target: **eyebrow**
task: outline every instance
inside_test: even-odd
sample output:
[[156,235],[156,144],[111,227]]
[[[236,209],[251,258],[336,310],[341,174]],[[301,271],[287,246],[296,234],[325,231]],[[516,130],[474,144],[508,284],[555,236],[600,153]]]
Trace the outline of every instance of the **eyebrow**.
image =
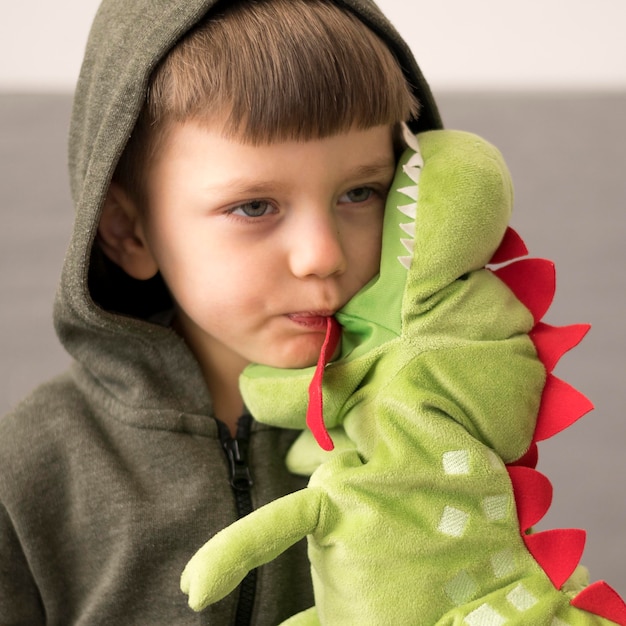
[[[276,180],[241,178],[234,178],[212,186],[208,186],[204,189],[215,192],[223,190],[227,190],[235,194],[252,194],[263,195],[274,191],[279,184]],[[395,169],[395,161],[386,159],[381,159],[357,166],[343,173],[341,176],[347,179],[369,179],[381,177],[391,178]]]
[[379,176],[388,175],[395,171],[396,164],[394,160],[384,159],[374,162],[358,166],[353,169],[346,172],[346,178],[375,178]]

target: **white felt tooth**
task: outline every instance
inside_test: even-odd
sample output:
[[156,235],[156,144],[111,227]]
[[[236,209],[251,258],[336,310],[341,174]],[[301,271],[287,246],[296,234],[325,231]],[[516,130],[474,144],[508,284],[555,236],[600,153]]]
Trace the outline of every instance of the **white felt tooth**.
[[408,252],[412,255],[413,255],[415,246],[415,240],[413,239],[401,239],[401,242]]
[[417,215],[417,203],[412,203],[408,205],[402,205],[397,207],[399,211],[411,219],[415,220]]
[[419,168],[423,168],[424,164],[424,162],[422,156],[419,152],[417,152],[411,156],[407,163],[408,166]]
[[416,225],[415,221],[410,223],[400,224],[401,229],[411,237],[414,239],[416,234]]
[[419,145],[416,137],[414,133],[410,129],[406,123],[402,123],[402,131],[404,140],[409,147],[416,151],[420,150],[419,149]]
[[415,183],[418,184],[421,176],[421,168],[412,166],[406,164],[403,168],[404,173]]
[[412,256],[406,256],[404,257],[398,257],[398,261],[405,267],[405,269],[409,270],[411,265],[412,260]]
[[417,201],[418,197],[418,187],[416,186],[408,186],[410,187],[406,187],[398,189],[398,193],[399,192],[416,201]]

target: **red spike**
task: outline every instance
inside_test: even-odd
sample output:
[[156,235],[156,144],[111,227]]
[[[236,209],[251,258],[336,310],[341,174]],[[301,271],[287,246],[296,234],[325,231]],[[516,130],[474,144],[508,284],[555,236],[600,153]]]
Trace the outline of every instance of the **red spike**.
[[325,426],[323,416],[323,399],[322,386],[324,371],[327,364],[332,358],[341,336],[341,327],[334,317],[327,317],[327,325],[326,336],[322,346],[316,369],[313,377],[309,386],[309,404],[307,408],[306,422],[321,448],[328,451],[333,450],[334,445]]
[[513,462],[507,464],[507,467],[520,467],[536,468],[538,461],[538,449],[537,444],[533,442],[530,447],[528,451],[519,459]]
[[551,304],[555,293],[555,274],[554,265],[550,260],[532,258],[520,260],[493,271],[513,292],[518,299],[530,310],[536,323],[544,316]]
[[556,588],[560,589],[573,573],[580,561],[584,548],[586,534],[584,530],[576,529],[556,529],[529,535],[523,537],[526,546]]
[[548,372],[552,371],[563,354],[570,350],[579,344],[590,329],[590,325],[586,324],[578,324],[560,327],[553,326],[540,322],[530,331],[529,335],[535,345],[539,357]]
[[525,244],[517,232],[513,228],[508,227],[501,242],[499,247],[494,254],[489,263],[492,264],[499,264],[507,262],[520,257],[526,256],[528,252]]
[[507,467],[512,484],[517,508],[518,518],[521,532],[524,533],[541,520],[547,512],[552,501],[553,490],[550,481],[541,473],[533,469],[525,467]]
[[519,521],[520,530],[524,533],[542,519],[547,512],[552,502],[552,485],[548,479],[537,471],[528,467],[507,467],[510,476],[517,509],[517,517]]
[[537,442],[548,439],[572,425],[572,424],[594,408],[593,404],[581,393],[567,383],[551,374],[548,374],[542,397],[533,440]]
[[588,586],[571,601],[572,606],[612,621],[621,626],[626,626],[626,605],[616,591],[603,581],[598,581]]

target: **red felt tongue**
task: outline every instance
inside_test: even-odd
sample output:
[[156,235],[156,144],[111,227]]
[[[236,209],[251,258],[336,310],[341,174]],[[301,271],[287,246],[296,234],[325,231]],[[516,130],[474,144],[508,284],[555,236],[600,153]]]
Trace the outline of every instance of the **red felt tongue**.
[[329,435],[324,423],[323,414],[323,401],[322,386],[325,367],[332,357],[338,345],[341,333],[341,327],[334,317],[327,317],[327,323],[326,336],[322,347],[313,378],[309,386],[309,403],[306,418],[307,424],[321,448],[327,451],[331,451],[334,447],[332,440]]

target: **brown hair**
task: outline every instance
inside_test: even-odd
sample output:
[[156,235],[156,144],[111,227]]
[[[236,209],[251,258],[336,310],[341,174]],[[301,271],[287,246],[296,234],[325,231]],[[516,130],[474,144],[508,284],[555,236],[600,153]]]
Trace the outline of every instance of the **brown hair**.
[[180,40],[152,74],[144,107],[114,176],[130,195],[141,199],[145,171],[172,123],[192,120],[202,123],[221,123],[225,135],[255,145],[279,141],[323,138],[354,127],[362,129],[383,124],[393,125],[417,116],[418,105],[396,59],[383,41],[354,15],[328,0],[238,0],[219,7]]

